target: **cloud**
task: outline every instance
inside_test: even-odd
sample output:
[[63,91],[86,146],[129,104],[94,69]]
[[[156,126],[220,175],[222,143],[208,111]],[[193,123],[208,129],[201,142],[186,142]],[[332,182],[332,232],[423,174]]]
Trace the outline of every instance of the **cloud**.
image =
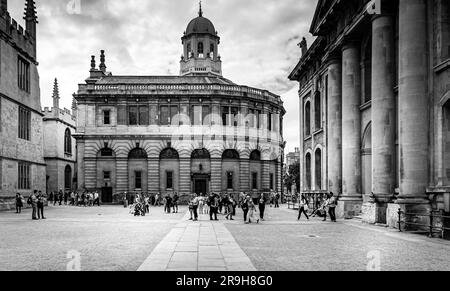
[[[178,74],[180,57],[182,52],[181,38],[190,20],[197,16],[198,8],[198,0],[36,0],[39,20],[38,29],[38,57],[41,80],[41,97],[43,106],[52,106],[51,96],[54,77],[59,79],[62,106],[71,107],[72,94],[77,90],[78,83],[83,83],[87,77],[90,66],[90,56],[95,54],[98,62],[100,50],[105,48],[108,70],[117,75],[157,75]],[[296,135],[298,125],[298,110],[297,83],[288,81],[287,77],[298,61],[301,53],[297,45],[303,36],[307,37],[310,44],[313,39],[308,33],[317,0],[203,0],[204,15],[213,22],[221,38],[219,52],[222,56],[224,76],[236,83],[269,90],[282,96],[288,112],[285,121],[285,136],[289,144],[299,144]],[[22,23],[24,0],[9,0],[9,10],[13,17]]]

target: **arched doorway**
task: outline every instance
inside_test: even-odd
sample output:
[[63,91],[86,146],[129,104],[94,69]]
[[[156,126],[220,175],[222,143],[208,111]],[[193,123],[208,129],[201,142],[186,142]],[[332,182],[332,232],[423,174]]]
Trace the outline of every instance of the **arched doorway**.
[[362,186],[363,194],[368,195],[372,192],[372,137],[371,122],[366,128],[363,136],[362,145],[361,155],[362,165]]
[[191,188],[193,192],[199,195],[205,195],[209,193],[211,176],[211,157],[209,151],[206,149],[197,149],[192,152],[191,157],[191,174],[192,186]]
[[65,168],[65,173],[64,177],[65,184],[64,182],[65,187],[64,187],[66,191],[71,191],[72,189],[72,168],[68,164]]

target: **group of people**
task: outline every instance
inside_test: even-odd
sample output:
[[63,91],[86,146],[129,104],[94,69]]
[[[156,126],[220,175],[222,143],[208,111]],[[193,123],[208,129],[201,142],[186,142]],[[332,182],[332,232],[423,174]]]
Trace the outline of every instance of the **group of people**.
[[49,201],[52,202],[54,206],[58,205],[60,206],[64,204],[65,205],[78,206],[91,207],[95,205],[100,206],[100,197],[97,191],[94,192],[84,191],[81,195],[77,192],[63,192],[61,189],[58,193],[51,192],[49,195]]
[[[32,207],[32,220],[47,219],[44,215],[44,207],[46,199],[46,196],[40,191],[34,190],[32,194],[29,196],[26,203]],[[22,212],[22,208],[24,207],[24,200],[23,196],[19,193],[17,193],[16,196],[16,213],[19,214]]]
[[[316,209],[314,209],[311,215],[313,217],[319,215],[323,217],[323,221],[327,221],[327,213],[328,213],[332,222],[336,222],[336,217],[335,210],[337,206],[338,202],[332,191],[330,194],[326,195],[325,199],[322,202]],[[309,220],[308,212],[309,208],[309,202],[303,194],[299,200],[299,207],[298,220],[302,219],[301,218],[302,214]]]
[[[173,196],[167,195],[161,198],[161,196],[158,192],[156,195],[152,195],[141,193],[133,196],[133,200],[130,209],[130,213],[134,214],[134,216],[144,216],[148,213],[150,213],[150,206],[161,206],[161,199],[164,206],[164,212],[170,214],[171,212],[178,213],[178,207],[179,195],[175,192]],[[127,200],[126,196],[123,200]]]

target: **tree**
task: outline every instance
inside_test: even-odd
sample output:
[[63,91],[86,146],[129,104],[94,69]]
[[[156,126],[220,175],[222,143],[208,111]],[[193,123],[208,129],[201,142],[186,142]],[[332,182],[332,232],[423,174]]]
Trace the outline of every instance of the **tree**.
[[295,184],[298,191],[300,188],[300,163],[298,162],[289,167],[288,173],[285,176],[284,183],[288,190],[292,189],[292,186]]

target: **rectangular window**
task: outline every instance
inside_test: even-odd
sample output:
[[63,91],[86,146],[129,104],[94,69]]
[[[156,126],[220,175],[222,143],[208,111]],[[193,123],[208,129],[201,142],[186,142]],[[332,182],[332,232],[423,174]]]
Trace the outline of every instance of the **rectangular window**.
[[160,109],[160,125],[165,126],[169,125],[170,120],[169,111],[169,107],[167,106],[161,106]]
[[124,105],[118,105],[118,109],[117,118],[118,125],[127,125],[127,113],[126,106]]
[[149,124],[149,110],[148,106],[139,106],[139,111],[138,109],[139,115],[139,119],[138,117],[139,123],[139,125],[144,126],[148,126]]
[[112,111],[108,110],[104,110],[103,113],[103,124],[106,125],[110,125],[110,112]]
[[31,112],[23,107],[19,107],[19,111],[18,130],[18,138],[26,140],[30,140],[30,136],[31,118]]
[[270,190],[274,190],[274,174],[272,173],[270,173]]
[[228,117],[230,113],[230,108],[228,107],[222,107],[222,122],[223,126],[231,125],[230,124],[230,123],[228,119]]
[[202,119],[203,125],[208,126],[212,125],[211,124],[211,119],[207,120],[208,116],[210,116],[210,107],[208,106],[203,106],[202,109]]
[[227,189],[233,189],[233,172],[228,172],[227,175]]
[[178,106],[170,106],[170,124],[176,126],[177,126],[179,125],[179,121],[178,124],[174,124],[176,116],[179,114]]
[[136,171],[135,174],[135,189],[142,189],[142,172],[138,171]]
[[104,180],[110,180],[111,178],[111,172],[107,171],[104,171]]
[[18,189],[21,190],[28,190],[31,188],[30,185],[30,164],[23,162],[19,162],[18,165]]
[[273,116],[272,113],[269,113],[268,116],[268,123],[267,121],[268,125],[268,130],[271,131],[272,131],[273,123],[272,125],[273,120]]
[[173,172],[166,172],[166,189],[173,189]]
[[30,91],[30,65],[27,61],[20,57],[18,59],[17,71],[18,73],[18,85],[19,89],[29,93]]
[[191,121],[192,125],[197,126],[203,125],[202,124],[202,106],[192,106],[191,113]]
[[138,107],[136,106],[129,106],[128,111],[129,122],[128,124],[133,126],[138,124]]
[[236,127],[239,125],[238,122],[238,117],[237,119],[239,112],[239,108],[237,107],[232,107],[231,110],[231,122],[232,120],[231,124]]
[[261,110],[256,110],[255,115],[256,113],[256,128],[260,129],[261,127],[262,122],[261,117],[262,119]]
[[255,126],[255,110],[253,109],[249,109],[249,114],[247,119],[248,123],[248,125],[250,128],[254,128]]
[[258,189],[257,178],[258,180],[258,175],[255,171],[253,174],[252,172],[252,188],[253,190],[257,190]]

